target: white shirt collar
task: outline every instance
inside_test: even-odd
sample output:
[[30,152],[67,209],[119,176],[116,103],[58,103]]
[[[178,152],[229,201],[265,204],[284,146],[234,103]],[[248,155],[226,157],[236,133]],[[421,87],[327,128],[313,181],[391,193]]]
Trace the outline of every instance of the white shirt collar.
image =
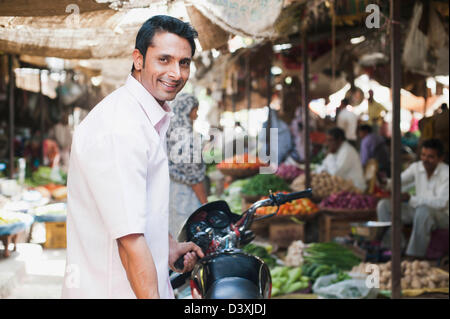
[[134,78],[131,74],[129,74],[125,84],[125,86],[132,94],[136,98],[143,108],[146,114],[150,120],[153,126],[155,126],[162,120],[167,116],[171,118],[174,114],[171,109],[167,102],[165,102],[162,107],[151,94],[143,87],[141,83]]
[[[439,174],[442,167],[443,162],[440,162],[436,167],[434,171],[433,172],[432,176],[435,176]],[[427,174],[424,165],[423,167],[423,163],[424,162],[420,161],[419,170],[419,172]]]

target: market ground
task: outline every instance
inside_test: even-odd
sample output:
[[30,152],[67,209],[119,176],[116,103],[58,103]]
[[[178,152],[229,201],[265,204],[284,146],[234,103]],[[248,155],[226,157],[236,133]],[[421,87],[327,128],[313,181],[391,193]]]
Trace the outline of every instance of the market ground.
[[[64,274],[66,253],[66,249],[42,249],[41,245],[35,244],[23,244],[18,244],[17,251],[12,253],[9,258],[0,257],[0,299],[4,298],[9,299],[59,299],[61,296],[61,290]],[[406,299],[449,299],[449,294],[442,294],[430,293],[415,297],[409,297]],[[294,294],[283,298],[308,299],[314,295],[307,295],[299,296]],[[0,255],[3,251],[3,245],[0,249]]]
[[0,250],[2,257],[0,257],[0,298],[15,299],[54,299],[61,298],[61,291],[65,267],[66,249],[44,249],[38,244],[31,244],[21,243],[17,245],[17,251],[11,253],[9,258],[3,258],[3,246]]

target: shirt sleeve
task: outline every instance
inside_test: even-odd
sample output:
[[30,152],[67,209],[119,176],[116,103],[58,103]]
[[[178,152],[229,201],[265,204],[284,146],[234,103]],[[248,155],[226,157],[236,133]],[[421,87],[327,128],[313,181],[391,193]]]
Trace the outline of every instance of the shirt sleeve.
[[404,185],[408,185],[414,182],[415,178],[415,171],[417,168],[417,163],[412,163],[407,169],[401,173],[401,183],[404,187]]
[[79,156],[83,174],[101,217],[108,231],[113,238],[118,238],[135,233],[144,233],[146,222],[146,189],[147,167],[147,151],[140,138],[122,133],[114,133],[97,138],[86,147]]

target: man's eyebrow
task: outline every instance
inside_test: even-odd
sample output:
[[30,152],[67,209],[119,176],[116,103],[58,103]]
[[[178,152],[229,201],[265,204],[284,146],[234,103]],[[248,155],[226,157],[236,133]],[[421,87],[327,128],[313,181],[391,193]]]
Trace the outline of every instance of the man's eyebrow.
[[[163,54],[159,54],[158,57],[169,58],[167,59],[172,59],[175,57],[169,54],[161,53]],[[193,59],[190,57],[183,57],[185,58],[181,58],[180,61],[189,61],[189,62]]]

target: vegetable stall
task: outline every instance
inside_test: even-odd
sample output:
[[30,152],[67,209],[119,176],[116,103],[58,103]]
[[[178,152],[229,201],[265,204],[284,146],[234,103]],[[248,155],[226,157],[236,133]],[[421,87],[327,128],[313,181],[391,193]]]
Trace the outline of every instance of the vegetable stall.
[[[311,174],[312,198],[303,198],[281,205],[277,211],[277,207],[262,207],[257,209],[252,229],[256,236],[255,241],[242,248],[245,252],[262,258],[270,268],[272,277],[272,298],[383,298],[390,297],[390,263],[386,261],[390,256],[371,255],[370,247],[361,245],[361,241],[366,244],[374,241],[379,230],[391,224],[376,222],[376,207],[379,199],[388,196],[380,189],[376,188],[370,193],[362,193],[350,181],[324,173],[316,174]],[[283,162],[273,174],[260,174],[259,169],[262,165],[258,158],[246,155],[223,160],[215,168],[231,181],[225,188],[222,195],[210,195],[209,200],[223,199],[227,201],[234,213],[240,214],[256,201],[267,198],[271,194],[305,190],[305,174],[302,166]],[[427,262],[415,260],[403,263],[402,293],[406,296],[416,296],[427,292],[448,293],[448,273]],[[273,218],[258,220],[258,218],[277,212]],[[373,285],[365,284],[373,281]]]
[[[14,179],[0,179],[0,237],[3,243],[5,257],[10,256],[10,243],[14,244],[13,250],[18,242],[33,242],[43,244],[44,248],[66,248],[66,209],[67,187],[66,189],[67,176],[62,170],[45,166],[41,166],[28,177],[24,179],[24,183],[20,183]],[[45,239],[42,232],[41,238],[33,238],[35,227],[38,223],[45,227]]]

